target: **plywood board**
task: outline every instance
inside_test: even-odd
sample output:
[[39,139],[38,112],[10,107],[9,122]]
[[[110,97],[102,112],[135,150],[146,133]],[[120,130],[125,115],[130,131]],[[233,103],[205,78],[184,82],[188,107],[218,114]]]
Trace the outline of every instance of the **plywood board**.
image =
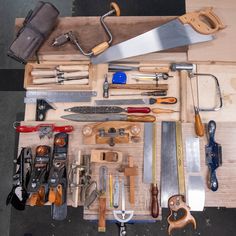
[[236,49],[234,45],[235,44],[236,26],[235,28],[236,16],[235,12],[236,10],[236,2],[233,0],[227,0],[223,2],[219,0],[186,0],[186,12],[189,12],[199,10],[205,7],[213,7],[214,12],[217,14],[222,21],[227,27],[223,30],[217,33],[216,34],[216,39],[210,42],[200,44],[196,45],[190,46],[188,52],[188,60],[193,61],[207,61],[236,62]]

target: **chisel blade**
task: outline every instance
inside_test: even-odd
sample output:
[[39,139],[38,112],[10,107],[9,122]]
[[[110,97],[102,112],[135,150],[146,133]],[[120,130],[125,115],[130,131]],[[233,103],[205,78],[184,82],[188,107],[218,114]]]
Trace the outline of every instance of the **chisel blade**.
[[168,206],[168,199],[172,196],[178,194],[179,190],[178,189],[178,176],[177,169],[176,148],[176,123],[174,122],[168,122],[164,121],[166,122],[162,122],[161,147],[161,207],[163,207],[167,208]]
[[211,35],[207,35],[201,34],[195,31],[190,25],[186,24],[182,24],[178,18],[169,22],[165,24],[151,30],[138,36],[108,48],[106,51],[95,57],[91,58],[91,63],[96,64],[114,61],[145,54],[164,50],[192,44],[202,42],[209,41],[215,38]]

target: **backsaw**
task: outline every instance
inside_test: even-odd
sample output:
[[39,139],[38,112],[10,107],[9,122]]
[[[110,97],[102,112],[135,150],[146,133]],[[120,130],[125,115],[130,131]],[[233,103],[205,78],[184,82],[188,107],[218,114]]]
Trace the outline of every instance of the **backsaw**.
[[182,46],[190,45],[192,44],[209,41],[214,39],[213,33],[217,32],[225,27],[222,23],[218,17],[212,10],[212,8],[207,8],[197,12],[188,13],[179,17],[178,18],[160,26],[140,35],[108,48],[106,51],[95,57],[91,57],[91,63],[96,64],[114,61],[145,54],[153,52],[161,51]]

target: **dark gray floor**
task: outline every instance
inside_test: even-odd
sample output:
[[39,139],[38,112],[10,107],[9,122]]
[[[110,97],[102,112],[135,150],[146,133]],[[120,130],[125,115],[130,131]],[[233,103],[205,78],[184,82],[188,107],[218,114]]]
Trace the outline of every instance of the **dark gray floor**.
[[[12,175],[13,161],[15,154],[17,142],[15,132],[12,126],[13,121],[23,119],[24,106],[23,102],[24,92],[10,91],[1,91],[2,90],[21,89],[23,87],[12,83],[17,83],[18,77],[21,84],[23,71],[1,70],[0,79],[6,78],[5,82],[0,84],[0,160],[1,160],[0,171],[1,178],[0,185],[0,236],[24,236],[22,235],[45,236],[65,236],[63,235],[74,236],[118,235],[118,227],[113,223],[107,225],[107,233],[103,234],[97,233],[97,223],[82,220],[82,208],[75,209],[69,206],[68,213],[68,217],[65,221],[59,222],[53,221],[50,216],[50,207],[28,207],[25,211],[21,212],[14,209],[9,206],[5,207],[5,200],[11,188],[12,182]],[[198,226],[195,232],[190,226],[183,230],[176,231],[173,235],[178,236],[188,236],[192,235],[197,236],[207,236],[211,235],[218,236],[236,236],[236,209],[227,209],[207,208],[204,212],[192,213],[196,218]],[[10,69],[23,68],[21,65],[6,57],[5,53],[13,36],[14,21],[15,17],[24,17],[29,9],[33,7],[37,1],[35,0],[0,0],[0,20],[1,24],[0,31],[0,50],[1,54],[0,61],[0,68],[6,68]],[[107,7],[108,0],[79,0],[72,2],[72,0],[51,0],[59,9],[62,15],[98,15],[102,14]],[[147,15],[151,12],[159,12],[155,10],[173,11],[174,8],[177,11],[183,12],[183,1],[170,0],[171,4],[162,5],[164,1],[158,0],[146,1],[143,8],[134,4],[138,0],[121,0],[117,2],[122,3],[123,12],[127,15],[132,11],[136,11],[136,15]],[[166,220],[168,213],[167,209],[164,209],[162,221],[154,224],[136,224],[127,226],[128,236],[166,236],[167,223]],[[156,6],[151,9],[151,1],[161,5]],[[178,4],[178,7],[173,4]]]

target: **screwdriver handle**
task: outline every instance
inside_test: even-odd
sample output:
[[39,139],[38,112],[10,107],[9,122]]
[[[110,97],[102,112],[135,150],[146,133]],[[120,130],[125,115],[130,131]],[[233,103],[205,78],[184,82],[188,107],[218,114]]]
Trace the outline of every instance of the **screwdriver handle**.
[[159,214],[159,210],[158,195],[158,189],[157,184],[152,184],[151,189],[151,214],[153,218],[157,218]]
[[127,117],[127,121],[134,122],[154,122],[156,121],[156,117],[151,115],[136,116],[134,115],[128,115]]
[[200,115],[198,111],[195,111],[195,130],[196,134],[200,137],[204,136],[204,132],[205,134],[203,123],[202,123]]
[[156,98],[150,98],[149,100],[149,104],[153,104],[157,103],[158,104],[176,104],[177,102],[177,98],[173,97],[163,97],[165,98],[160,98],[154,99]]
[[154,109],[153,107],[152,112],[156,114],[167,113],[172,113],[177,112],[177,111],[170,109],[155,108]]
[[151,111],[152,110],[148,107],[128,107],[124,110],[128,113],[150,113]]

